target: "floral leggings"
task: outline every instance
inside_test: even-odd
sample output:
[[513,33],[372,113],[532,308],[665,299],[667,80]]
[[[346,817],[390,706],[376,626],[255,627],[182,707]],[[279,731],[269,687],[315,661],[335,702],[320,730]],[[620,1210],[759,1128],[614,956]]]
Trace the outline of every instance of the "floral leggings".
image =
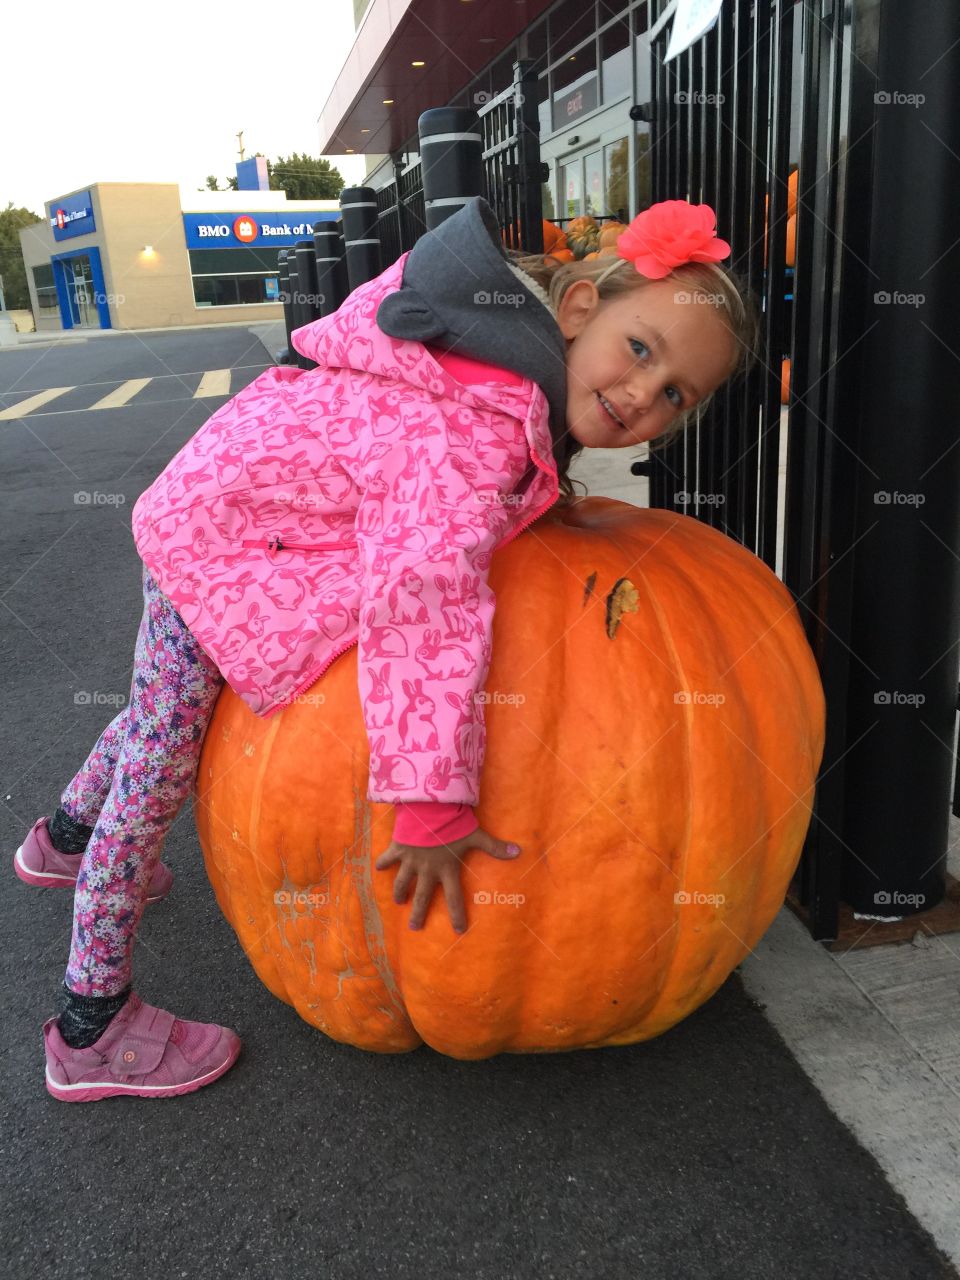
[[224,679],[143,565],[144,611],[136,643],[134,668],[129,703],[106,727],[82,768],[63,793],[60,806],[74,820],[94,828],[80,865],[75,894],[71,949],[65,977],[66,986],[79,995],[117,995],[131,983],[133,944],[149,885],[166,836],[192,787],[205,733]]

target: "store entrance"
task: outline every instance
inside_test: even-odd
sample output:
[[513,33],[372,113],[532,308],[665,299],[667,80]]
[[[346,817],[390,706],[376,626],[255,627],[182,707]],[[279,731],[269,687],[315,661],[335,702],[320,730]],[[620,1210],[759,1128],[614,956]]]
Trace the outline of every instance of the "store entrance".
[[588,215],[598,218],[616,218],[625,223],[630,221],[629,203],[629,140],[626,136],[564,158],[557,166],[559,194],[558,209],[562,220]]
[[95,288],[89,255],[81,254],[64,261],[67,292],[74,327],[100,328],[100,320],[95,301]]

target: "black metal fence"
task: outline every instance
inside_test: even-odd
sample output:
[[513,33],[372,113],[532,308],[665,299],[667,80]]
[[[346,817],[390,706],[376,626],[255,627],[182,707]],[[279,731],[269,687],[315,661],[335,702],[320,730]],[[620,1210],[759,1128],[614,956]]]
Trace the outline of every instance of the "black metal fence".
[[[933,908],[943,899],[957,686],[959,449],[941,408],[958,400],[960,358],[937,359],[945,346],[957,351],[944,263],[958,259],[946,212],[957,198],[959,10],[948,6],[916,36],[905,0],[857,0],[819,5],[729,0],[709,35],[666,64],[667,29],[651,43],[653,100],[640,106],[652,127],[653,199],[683,198],[712,205],[737,269],[763,304],[764,353],[758,369],[726,387],[697,424],[648,463],[652,506],[672,507],[718,526],[776,568],[778,525],[783,529],[783,579],[794,597],[819,665],[828,705],[827,740],[813,818],[793,891],[816,939],[836,939],[841,900],[866,917],[904,917]],[[795,273],[786,266],[790,161],[797,165]],[[889,304],[895,286],[918,289],[925,282],[925,313]],[[909,103],[896,114],[895,90],[933,105],[923,116]],[[790,357],[789,406],[780,407],[783,357]],[[800,120],[799,154],[789,155],[791,118]],[[781,444],[786,457],[784,502],[777,501]],[[907,401],[897,387],[907,376],[913,385]],[[915,500],[896,509],[896,494]],[[653,0],[656,18],[667,0]]]
[[[684,436],[633,467],[650,476],[650,502],[707,521],[752,550],[780,575],[793,595],[823,678],[828,710],[826,747],[812,819],[792,895],[816,939],[836,939],[841,900],[867,917],[904,917],[931,909],[944,898],[948,816],[958,701],[956,644],[960,626],[960,456],[949,407],[960,402],[960,368],[949,283],[960,267],[949,211],[957,206],[960,138],[960,7],[938,6],[919,25],[906,0],[831,0],[816,6],[785,0],[728,0],[713,30],[681,56],[666,63],[667,26],[650,42],[652,99],[633,108],[651,127],[653,201],[680,198],[713,206],[736,270],[762,306],[763,352],[753,371],[728,383]],[[512,87],[474,112],[442,107],[421,117],[421,134],[432,132],[429,163],[412,166],[374,194],[383,264],[393,261],[464,198],[481,193],[495,210],[507,244],[542,252],[541,167],[533,69],[518,62]],[[889,288],[924,280],[926,312],[882,304]],[[887,85],[923,98],[922,81],[931,111],[896,117]],[[442,136],[455,150],[458,131],[470,155],[437,165]],[[668,0],[650,0],[652,25],[665,15]],[[790,362],[788,404],[780,403],[787,358]],[[907,400],[892,382],[893,375],[911,386]],[[916,499],[897,508],[890,491]],[[800,130],[791,154],[791,120]]]

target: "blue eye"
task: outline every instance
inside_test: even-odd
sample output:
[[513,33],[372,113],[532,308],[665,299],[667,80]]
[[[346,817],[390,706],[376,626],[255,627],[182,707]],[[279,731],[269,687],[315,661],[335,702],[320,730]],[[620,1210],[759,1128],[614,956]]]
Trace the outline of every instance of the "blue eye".
[[[683,395],[676,387],[670,387],[666,390],[675,394],[676,399],[672,401],[676,407],[680,407],[683,402]],[[630,338],[629,340],[637,355],[641,354],[636,352],[635,347],[641,347],[649,355],[649,347],[642,340]]]

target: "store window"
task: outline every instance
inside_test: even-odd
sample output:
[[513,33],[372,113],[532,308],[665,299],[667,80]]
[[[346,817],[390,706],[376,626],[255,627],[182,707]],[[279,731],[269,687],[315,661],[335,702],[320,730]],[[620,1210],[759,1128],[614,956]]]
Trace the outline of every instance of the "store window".
[[542,21],[527,34],[526,43],[526,57],[534,62],[534,69],[539,73],[544,71],[547,66],[547,21]]
[[569,54],[581,42],[592,36],[596,29],[596,17],[594,3],[590,0],[565,0],[548,16],[549,26],[549,58],[552,63]]
[[602,97],[604,102],[608,103],[632,93],[632,76],[629,21],[626,17],[601,32],[600,39],[602,75]]
[[189,254],[195,301],[197,307],[259,304],[279,300],[278,249],[249,248],[188,250]]
[[491,91],[495,97],[513,85],[513,65],[516,60],[516,46],[512,43],[508,49],[493,65],[491,69]]
[[637,85],[635,101],[640,104],[650,101],[652,97],[651,74],[651,43],[648,33],[649,22],[647,4],[642,4],[633,11],[632,20],[634,29],[635,59],[637,71]]
[[604,147],[606,212],[623,222],[628,222],[630,217],[629,208],[629,139],[625,137]]
[[54,280],[52,264],[47,263],[32,268],[36,292],[38,313],[37,319],[59,316],[59,305]]
[[549,91],[549,75],[545,73],[538,78],[538,117],[541,143],[552,131],[552,124]]
[[542,201],[543,217],[548,220],[554,220],[558,215],[556,211],[553,194],[555,171],[555,162],[549,161],[549,175],[547,180],[542,186]]

